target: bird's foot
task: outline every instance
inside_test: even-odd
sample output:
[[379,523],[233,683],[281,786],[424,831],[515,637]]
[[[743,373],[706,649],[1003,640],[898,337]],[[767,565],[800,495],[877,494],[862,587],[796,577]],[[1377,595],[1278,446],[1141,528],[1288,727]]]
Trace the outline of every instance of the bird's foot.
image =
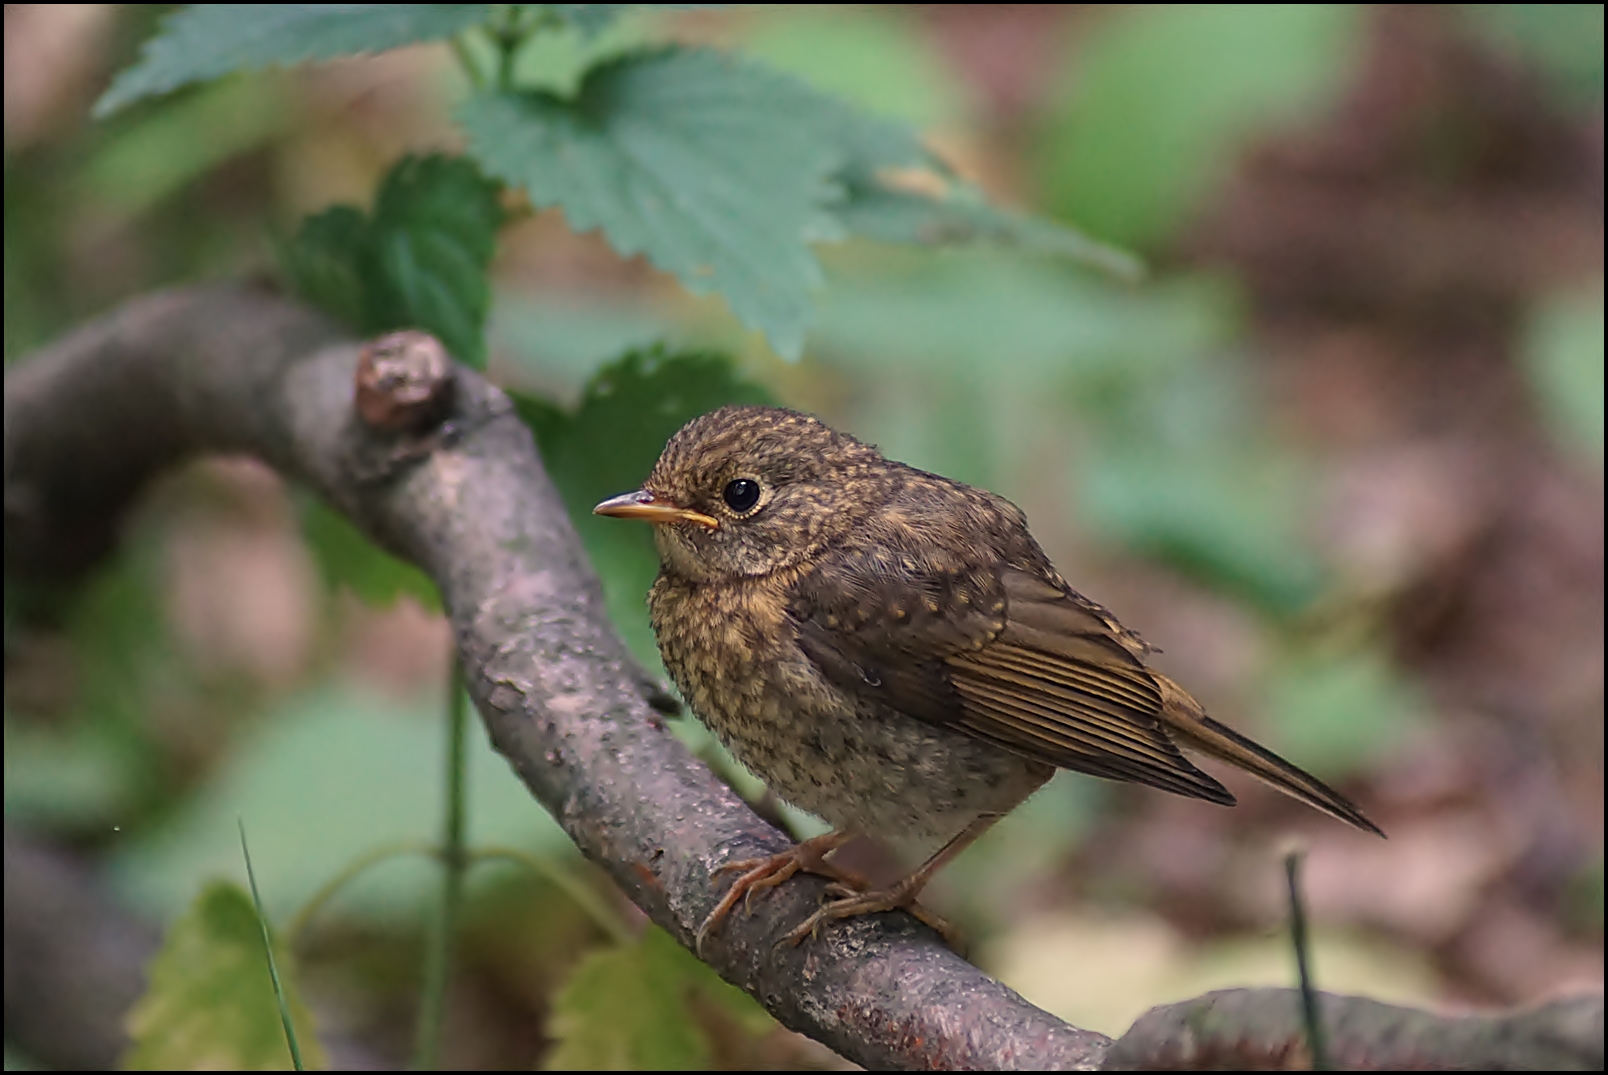
[[714,876],[740,871],[740,875],[702,924],[695,938],[695,949],[700,955],[705,938],[731,911],[739,899],[743,900],[745,913],[749,913],[754,892],[775,887],[799,872],[812,873],[832,879],[834,888],[847,892],[858,892],[869,886],[861,876],[826,861],[825,856],[850,839],[851,833],[833,832],[803,841],[786,851],[770,857],[746,859],[725,863],[714,871]]
[[959,951],[962,943],[959,932],[944,919],[921,905],[916,898],[928,879],[919,872],[890,887],[875,891],[866,891],[835,883],[827,888],[826,896],[833,898],[780,941],[798,946],[806,938],[813,937],[824,923],[876,912],[905,910],[940,934],[949,947]]

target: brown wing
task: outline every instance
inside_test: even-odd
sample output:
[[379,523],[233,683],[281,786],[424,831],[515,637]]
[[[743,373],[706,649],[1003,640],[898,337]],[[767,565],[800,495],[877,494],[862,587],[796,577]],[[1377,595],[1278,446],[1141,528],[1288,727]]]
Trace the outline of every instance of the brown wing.
[[1185,759],[1158,719],[1163,700],[1156,682],[1128,646],[1135,644],[1095,604],[1084,602],[1031,571],[976,562],[934,566],[898,550],[877,546],[834,551],[799,583],[790,610],[799,630],[798,644],[828,680],[852,696],[875,700],[912,716],[947,725],[1039,761],[1099,776],[1140,783],[1226,805],[1235,801],[1225,788]]

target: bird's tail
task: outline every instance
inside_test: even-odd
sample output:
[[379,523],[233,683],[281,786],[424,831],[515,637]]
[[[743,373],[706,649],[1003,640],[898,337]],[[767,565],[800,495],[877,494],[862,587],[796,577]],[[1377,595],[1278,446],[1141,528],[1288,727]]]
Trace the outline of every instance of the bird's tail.
[[1151,670],[1161,690],[1164,703],[1160,715],[1180,747],[1221,760],[1258,778],[1280,791],[1310,806],[1358,828],[1382,837],[1384,833],[1347,799],[1319,780],[1249,739],[1207,716],[1198,702],[1173,681]]

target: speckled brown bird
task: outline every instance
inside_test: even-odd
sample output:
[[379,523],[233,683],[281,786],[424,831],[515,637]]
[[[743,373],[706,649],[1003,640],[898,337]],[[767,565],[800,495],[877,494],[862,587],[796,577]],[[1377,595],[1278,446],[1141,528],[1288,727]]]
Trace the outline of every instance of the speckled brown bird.
[[[1184,757],[1183,749],[1217,758],[1342,821],[1383,835],[1355,806],[1320,781],[1207,716],[1190,694],[1145,663],[1151,648],[1105,609],[1068,586],[1030,534],[1022,511],[993,493],[885,459],[876,449],[809,416],[776,408],[734,405],[692,420],[670,440],[642,489],[599,503],[596,513],[653,522],[662,568],[648,599],[662,660],[696,715],[781,798],[828,821],[835,829],[773,858],[727,864],[742,873],[700,930],[699,943],[744,894],[779,883],[801,869],[833,878],[832,900],[788,936],[796,943],[825,921],[903,906],[944,931],[943,924],[914,901],[934,872],[1063,768],[1229,805],[1235,797]],[[824,857],[855,834],[946,843],[916,871],[890,888],[875,890]]]

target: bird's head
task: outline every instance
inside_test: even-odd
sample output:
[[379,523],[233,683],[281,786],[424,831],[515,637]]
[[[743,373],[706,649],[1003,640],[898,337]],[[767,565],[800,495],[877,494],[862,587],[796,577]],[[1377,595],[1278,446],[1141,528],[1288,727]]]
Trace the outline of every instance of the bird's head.
[[673,436],[641,489],[605,500],[593,509],[596,514],[645,520],[655,524],[656,541],[665,571],[698,581],[768,574],[802,561],[886,500],[897,481],[897,468],[871,446],[833,430],[813,417],[784,409],[756,406],[727,406],[692,420]]

